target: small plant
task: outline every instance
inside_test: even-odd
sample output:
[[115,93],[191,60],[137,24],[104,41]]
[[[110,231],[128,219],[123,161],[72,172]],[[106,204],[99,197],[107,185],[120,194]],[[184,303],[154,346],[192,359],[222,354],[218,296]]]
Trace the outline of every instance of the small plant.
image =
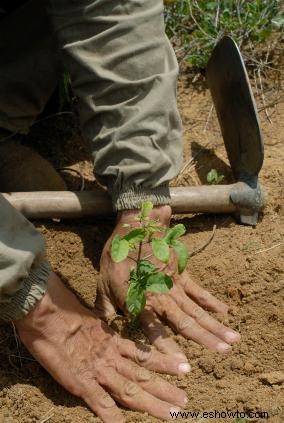
[[167,33],[169,37],[174,43],[181,54],[185,62],[194,67],[205,68],[213,48],[221,37],[226,34],[232,36],[240,47],[248,46],[252,43],[254,47],[253,51],[247,56],[256,55],[254,51],[256,46],[266,41],[273,33],[282,33],[284,24],[284,13],[282,4],[282,0],[256,0],[252,1],[242,0],[217,0],[213,1],[201,0],[165,0],[165,20]]
[[214,184],[218,184],[224,179],[224,175],[219,175],[216,169],[211,169],[208,173],[206,178],[208,183],[213,185]]
[[[151,262],[147,259],[152,256],[156,257],[162,264],[168,264],[170,257],[170,250],[173,249],[177,256],[177,269],[179,274],[183,272],[186,266],[189,254],[186,248],[179,239],[186,231],[184,225],[178,224],[171,228],[163,227],[159,220],[151,219],[149,216],[154,206],[149,200],[142,203],[138,217],[139,227],[136,227],[123,236],[115,235],[112,241],[111,250],[111,256],[113,261],[117,263],[121,262],[129,258],[135,261],[136,265],[130,269],[126,302],[127,309],[132,316],[137,316],[144,309],[146,302],[145,293],[148,291],[156,293],[166,293],[172,288],[173,284],[172,279]],[[148,244],[151,248],[152,253],[143,258],[142,254],[143,246]],[[128,254],[133,251],[136,253],[136,258]],[[131,228],[130,223],[123,226]]]

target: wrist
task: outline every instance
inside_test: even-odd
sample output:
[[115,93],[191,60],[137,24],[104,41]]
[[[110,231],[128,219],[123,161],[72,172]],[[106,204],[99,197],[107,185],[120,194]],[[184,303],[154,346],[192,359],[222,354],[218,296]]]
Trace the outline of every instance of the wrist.
[[55,273],[51,272],[48,281],[47,289],[45,294],[37,304],[24,318],[14,321],[15,326],[21,334],[25,333],[34,334],[42,334],[48,332],[49,328],[57,319],[61,319],[61,311],[65,309],[65,302],[69,299],[69,303],[73,305],[73,308],[69,310],[65,310],[65,315],[69,315],[70,322],[78,319],[78,315],[83,314],[83,308],[77,300],[73,293],[68,289],[64,285]]

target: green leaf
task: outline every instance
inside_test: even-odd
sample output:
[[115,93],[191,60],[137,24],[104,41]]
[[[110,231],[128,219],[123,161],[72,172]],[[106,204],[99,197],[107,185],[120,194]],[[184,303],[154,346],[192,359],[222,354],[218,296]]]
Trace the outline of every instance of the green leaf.
[[138,265],[137,268],[137,273],[143,277],[153,273],[156,272],[157,269],[155,265],[148,260],[141,260]]
[[171,244],[175,251],[176,251],[178,258],[178,270],[179,274],[183,272],[187,264],[188,259],[189,255],[187,248],[185,247],[183,243],[177,240],[173,240]]
[[134,283],[130,283],[129,286],[126,299],[126,305],[129,312],[131,315],[136,316],[141,313],[144,308],[146,303],[145,290],[139,283],[135,282]]
[[150,219],[147,223],[146,227],[148,232],[153,233],[157,232],[161,232],[161,224],[159,220],[154,220]]
[[133,248],[138,244],[143,241],[147,233],[145,229],[143,228],[138,228],[131,231],[122,238],[127,241],[129,244],[131,249],[132,248]]
[[153,252],[156,258],[165,263],[166,263],[169,261],[170,253],[169,247],[167,243],[164,239],[160,239],[154,238],[153,240],[152,238],[151,244]]
[[224,178],[224,175],[219,175],[216,169],[212,169],[208,172],[207,177],[207,182],[211,184],[217,184],[221,182]]
[[217,169],[211,169],[208,173],[206,178],[208,183],[212,184],[215,183],[218,178],[218,174],[216,170]]
[[173,240],[180,237],[185,234],[186,230],[185,226],[182,224],[178,224],[173,227],[168,229],[164,238],[165,241],[169,244],[171,244],[172,240]]
[[115,235],[112,241],[111,248],[111,256],[114,262],[118,263],[126,259],[128,255],[129,251],[129,244],[126,240],[121,238],[119,235]]
[[149,215],[153,208],[153,203],[150,201],[144,201],[141,205],[141,210],[139,216],[142,220],[146,218]]
[[169,291],[172,288],[173,284],[172,280],[169,276],[162,272],[159,272],[152,275],[147,278],[146,289],[148,291],[150,291],[156,293],[165,293]]

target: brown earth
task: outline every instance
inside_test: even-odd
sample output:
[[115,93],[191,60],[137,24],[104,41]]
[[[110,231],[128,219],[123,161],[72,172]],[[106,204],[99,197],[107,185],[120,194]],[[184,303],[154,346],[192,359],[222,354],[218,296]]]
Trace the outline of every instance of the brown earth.
[[[227,357],[212,352],[172,334],[185,351],[192,365],[192,373],[185,377],[165,377],[186,390],[189,397],[188,411],[255,411],[260,410],[269,412],[269,423],[280,423],[284,421],[284,350],[284,326],[283,223],[284,103],[279,103],[273,112],[270,124],[263,110],[260,114],[264,133],[265,151],[265,163],[260,177],[267,195],[267,205],[256,228],[241,226],[230,216],[205,215],[176,217],[176,221],[184,223],[189,231],[184,240],[191,251],[204,243],[210,236],[214,223],[218,226],[214,238],[209,246],[191,259],[190,270],[196,281],[230,305],[231,310],[226,323],[239,330],[243,340]],[[84,404],[61,388],[32,358],[16,339],[10,326],[1,326],[0,331],[0,423],[93,423],[99,421]],[[97,220],[37,222],[37,226],[47,239],[48,256],[54,268],[88,306],[92,307],[94,303],[100,253],[113,225],[113,219]],[[224,182],[231,182],[232,178],[215,115],[210,112],[212,104],[208,92],[198,88],[184,76],[180,81],[179,102],[184,124],[185,164],[193,155],[196,159],[188,165],[175,183],[182,185],[194,185],[206,183],[206,174],[212,167],[225,176]],[[40,152],[57,166],[72,166],[85,176],[88,188],[92,187],[91,166],[87,158],[87,149],[77,132],[73,117],[64,115],[42,121],[35,125],[29,141]],[[145,414],[124,411],[128,422],[155,422],[159,421]],[[218,422],[232,423],[234,419],[196,419],[187,418],[179,421]],[[72,189],[78,189],[80,182],[79,177],[68,174],[67,181]],[[140,338],[142,334],[133,332],[126,324],[126,333],[132,338]],[[265,420],[255,419],[251,422],[260,422]],[[263,106],[259,98],[258,105]]]

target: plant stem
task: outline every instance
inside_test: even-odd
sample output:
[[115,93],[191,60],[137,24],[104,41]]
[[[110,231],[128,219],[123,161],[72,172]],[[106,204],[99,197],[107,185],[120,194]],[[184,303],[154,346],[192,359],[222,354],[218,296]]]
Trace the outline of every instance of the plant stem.
[[142,242],[140,242],[139,245],[138,253],[137,262],[137,274],[138,278],[140,277],[139,270],[139,265],[141,260],[142,246]]
[[137,260],[137,264],[138,266],[141,260],[142,246],[142,242],[139,243],[138,256]]

